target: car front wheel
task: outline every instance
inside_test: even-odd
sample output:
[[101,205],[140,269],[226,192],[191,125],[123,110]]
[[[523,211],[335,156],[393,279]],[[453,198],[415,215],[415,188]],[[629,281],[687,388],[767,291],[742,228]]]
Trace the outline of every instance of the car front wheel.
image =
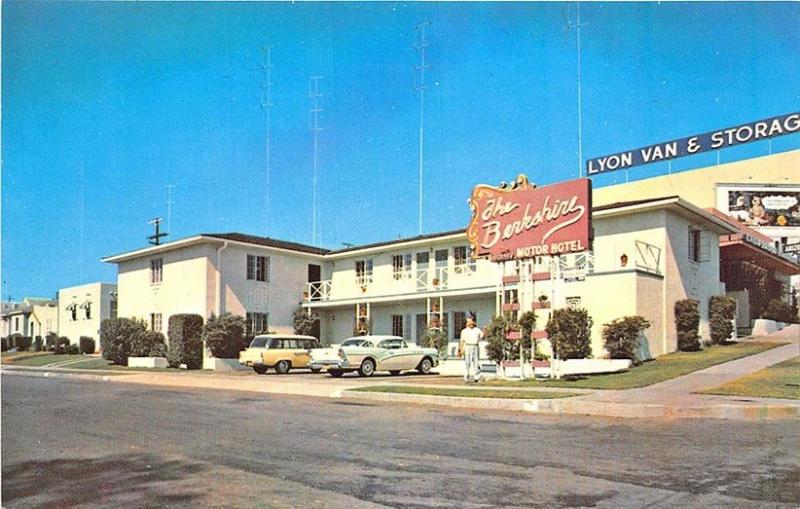
[[290,365],[288,361],[284,360],[282,360],[275,365],[275,369],[278,374],[284,374],[288,373],[290,369]]
[[319,373],[321,370],[321,368],[311,368],[311,372],[315,374]]
[[417,369],[420,374],[429,374],[432,367],[432,363],[430,359],[431,358],[425,357],[420,363]]
[[365,359],[362,363],[359,369],[360,376],[364,377],[368,377],[372,376],[375,370],[375,363],[370,359]]
[[333,377],[337,377],[335,378],[342,377],[343,373],[341,370],[328,370],[328,373]]

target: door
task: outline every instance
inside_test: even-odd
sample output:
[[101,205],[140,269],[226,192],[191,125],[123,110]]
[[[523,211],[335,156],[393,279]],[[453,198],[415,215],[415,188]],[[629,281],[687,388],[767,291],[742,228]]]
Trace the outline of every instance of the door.
[[447,270],[448,262],[448,250],[446,249],[435,251],[435,264],[434,285],[440,288],[447,288],[447,278],[448,274]]
[[315,301],[321,299],[322,293],[319,285],[314,283],[319,283],[321,279],[321,266],[314,264],[308,264],[308,273],[309,293],[310,300]]
[[422,291],[427,290],[429,271],[429,252],[425,251],[416,253],[417,267],[416,276],[417,282],[417,290]]
[[424,346],[423,342],[427,329],[427,314],[416,314],[416,341],[417,345]]

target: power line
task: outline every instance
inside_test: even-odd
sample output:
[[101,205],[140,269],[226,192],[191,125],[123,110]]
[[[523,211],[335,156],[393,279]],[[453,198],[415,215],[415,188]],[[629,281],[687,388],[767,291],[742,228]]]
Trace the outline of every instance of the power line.
[[413,46],[420,56],[420,63],[416,68],[419,73],[419,81],[416,83],[415,90],[419,92],[420,99],[419,116],[419,177],[418,231],[420,235],[423,233],[423,189],[424,167],[424,101],[426,85],[425,84],[425,70],[430,67],[426,62],[425,57],[426,50],[429,46],[426,40],[426,28],[432,23],[425,21],[415,26],[417,34],[417,40]]
[[319,134],[323,129],[319,124],[319,115],[323,110],[319,105],[319,98],[323,96],[319,89],[319,81],[324,77],[320,75],[310,77],[309,86],[309,97],[311,101],[310,117],[314,119],[310,121],[310,129],[313,134],[314,147],[313,162],[312,195],[312,245],[317,245],[317,192],[318,170],[318,144]]

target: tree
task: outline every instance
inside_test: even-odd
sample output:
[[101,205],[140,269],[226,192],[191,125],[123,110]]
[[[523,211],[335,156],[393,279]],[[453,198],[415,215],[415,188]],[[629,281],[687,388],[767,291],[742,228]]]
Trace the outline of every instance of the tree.
[[509,319],[502,315],[497,315],[492,318],[485,328],[485,338],[487,342],[486,352],[488,357],[495,362],[499,363],[505,360],[510,359],[513,355],[513,343],[508,340],[506,336],[512,327],[512,323]]
[[447,330],[443,328],[434,327],[427,330],[423,339],[423,343],[426,347],[435,348],[439,353],[441,357],[447,354],[448,334]]
[[555,356],[562,360],[571,359],[581,359],[591,357],[591,328],[593,321],[585,309],[567,309],[554,310],[546,327],[547,333]]
[[210,349],[213,356],[219,358],[238,358],[240,352],[247,348],[247,342],[244,335],[245,327],[245,321],[243,317],[229,313],[225,313],[217,317],[212,315],[208,320],[203,328],[202,339],[208,349]]
[[318,330],[319,318],[317,314],[304,309],[302,307],[298,307],[293,313],[293,322],[295,333],[299,335],[311,335]]

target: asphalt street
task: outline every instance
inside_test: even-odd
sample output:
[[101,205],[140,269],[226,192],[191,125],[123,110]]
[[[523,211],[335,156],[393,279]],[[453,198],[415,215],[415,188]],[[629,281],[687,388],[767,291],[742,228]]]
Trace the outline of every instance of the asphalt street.
[[712,420],[624,420],[538,416],[260,394],[218,390],[177,390],[94,381],[38,378],[3,374],[2,379],[2,507],[436,507],[606,507],[610,508],[741,507],[800,507],[800,421],[745,422]]

